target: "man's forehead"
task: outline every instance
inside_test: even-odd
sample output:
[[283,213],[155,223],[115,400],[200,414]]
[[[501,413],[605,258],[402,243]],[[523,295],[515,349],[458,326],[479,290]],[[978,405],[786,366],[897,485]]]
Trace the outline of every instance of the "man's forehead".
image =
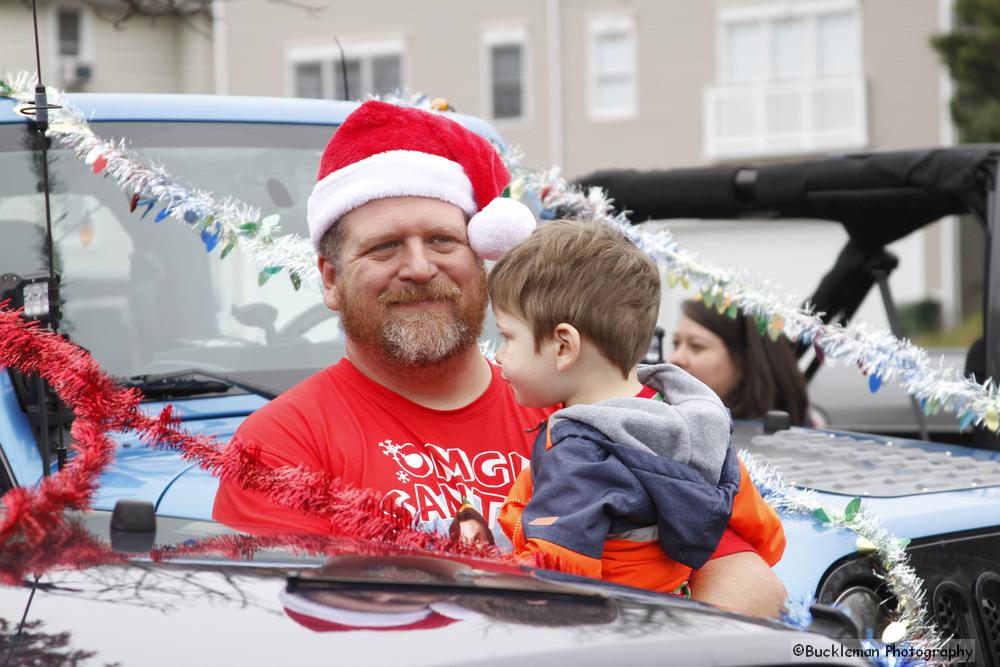
[[336,223],[343,226],[342,232],[345,238],[361,239],[392,235],[403,235],[411,233],[444,232],[466,233],[466,218],[464,213],[457,207],[448,203],[424,198],[390,198],[370,202],[346,214]]

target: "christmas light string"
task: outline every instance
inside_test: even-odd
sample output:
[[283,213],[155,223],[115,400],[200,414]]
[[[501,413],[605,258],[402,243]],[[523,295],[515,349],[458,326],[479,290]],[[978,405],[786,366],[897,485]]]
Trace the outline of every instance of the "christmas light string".
[[[924,350],[881,329],[864,324],[847,327],[822,322],[818,315],[775,293],[767,284],[740,273],[714,267],[681,248],[668,230],[631,225],[625,212],[616,212],[606,194],[596,187],[584,192],[560,177],[558,169],[539,171],[522,166],[518,152],[509,149],[501,152],[514,178],[507,194],[531,206],[541,218],[561,217],[598,219],[616,225],[666,269],[668,285],[696,286],[706,305],[734,318],[739,311],[754,318],[762,335],[814,345],[826,359],[856,364],[869,379],[869,389],[874,393],[886,382],[896,383],[917,400],[928,415],[945,410],[957,415],[961,431],[974,425],[1000,432],[1000,393],[991,378],[982,384],[965,377],[954,368],[932,363]],[[260,211],[230,198],[217,199],[210,193],[176,183],[162,166],[154,164],[121,142],[107,141],[95,135],[84,118],[59,91],[51,90],[50,98],[64,109],[53,111],[49,132],[99,174],[110,176],[131,198],[131,207],[158,220],[169,218],[184,222],[200,235],[209,253],[220,245],[222,259],[237,248],[259,268],[258,283],[263,284],[273,276],[286,271],[296,290],[303,284],[319,285],[312,246],[306,239],[293,234],[281,235],[277,215],[261,217]],[[32,99],[33,75],[21,72],[0,82],[0,94],[26,104]],[[387,100],[432,110],[436,106],[427,97]]]

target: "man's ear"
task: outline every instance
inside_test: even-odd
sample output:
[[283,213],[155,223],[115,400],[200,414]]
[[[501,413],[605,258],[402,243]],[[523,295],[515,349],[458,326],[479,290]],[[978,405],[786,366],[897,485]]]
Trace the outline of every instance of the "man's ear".
[[573,366],[579,357],[581,350],[581,337],[579,331],[571,325],[566,323],[560,323],[555,328],[552,342],[556,349],[556,371],[561,372],[566,372]]
[[321,277],[323,285],[323,300],[325,305],[333,311],[339,311],[339,300],[335,284],[337,274],[335,265],[321,254],[318,257],[318,267]]

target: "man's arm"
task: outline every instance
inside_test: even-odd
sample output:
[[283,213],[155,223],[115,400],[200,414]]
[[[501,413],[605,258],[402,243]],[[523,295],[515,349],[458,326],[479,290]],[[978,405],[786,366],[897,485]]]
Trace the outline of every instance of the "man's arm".
[[698,570],[692,573],[689,581],[694,599],[753,616],[768,618],[776,617],[784,605],[787,593],[783,584],[763,559],[755,552],[739,552],[711,560]]

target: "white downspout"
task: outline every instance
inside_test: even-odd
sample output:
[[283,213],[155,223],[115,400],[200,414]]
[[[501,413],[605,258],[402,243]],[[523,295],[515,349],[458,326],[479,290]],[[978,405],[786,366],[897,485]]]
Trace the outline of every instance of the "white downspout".
[[561,48],[562,21],[560,0],[547,0],[546,11],[547,37],[547,72],[549,96],[548,113],[548,125],[550,160],[549,164],[565,167],[563,115],[563,94]]
[[[960,222],[956,216],[948,216],[941,221],[941,246],[940,251],[941,275],[942,325],[947,328],[958,325],[962,311],[961,256],[961,248],[959,234]],[[956,143],[956,130],[951,118],[950,103],[953,92],[953,83],[947,68],[941,63],[939,70],[939,139],[941,146],[950,146]],[[951,32],[953,25],[954,0],[938,0],[938,26],[940,33]]]
[[219,95],[229,94],[227,49],[227,33],[225,21],[226,0],[216,0],[211,3],[214,65],[215,93]]

